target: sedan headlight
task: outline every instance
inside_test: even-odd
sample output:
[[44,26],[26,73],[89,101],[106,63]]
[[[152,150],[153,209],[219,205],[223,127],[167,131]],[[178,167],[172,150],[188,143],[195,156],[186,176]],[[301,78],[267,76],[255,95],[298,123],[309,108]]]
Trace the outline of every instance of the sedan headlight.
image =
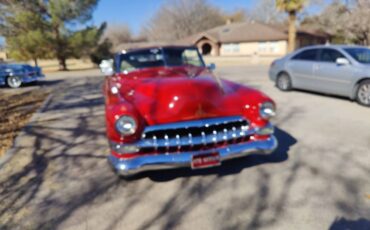
[[128,136],[133,134],[135,133],[137,129],[137,125],[135,119],[129,116],[122,116],[116,121],[115,126],[116,130],[121,134],[124,136]]
[[276,110],[274,104],[270,102],[266,102],[260,105],[260,111],[259,109],[260,115],[261,117],[265,119],[269,119],[275,116],[276,114]]

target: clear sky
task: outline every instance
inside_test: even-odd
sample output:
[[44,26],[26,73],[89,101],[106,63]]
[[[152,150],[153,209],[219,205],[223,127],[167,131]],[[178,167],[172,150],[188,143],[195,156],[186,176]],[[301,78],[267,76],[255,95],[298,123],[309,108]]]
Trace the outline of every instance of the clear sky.
[[[135,34],[139,33],[140,29],[154,14],[166,0],[100,0],[94,15],[93,23],[97,25],[103,22],[121,24],[123,23],[128,25]],[[237,9],[252,9],[257,4],[259,0],[208,0],[208,2],[227,12],[231,12]],[[316,0],[316,2],[320,2],[323,4],[315,4],[308,9],[308,13],[316,13],[323,9],[325,5],[333,1],[334,0]]]
[[[166,0],[100,0],[100,1],[96,10],[94,13],[94,23],[99,24],[105,21],[109,23],[125,23],[131,28],[134,33],[138,33],[141,27],[160,7]],[[217,6],[226,11],[232,11],[236,9],[245,8],[250,8],[257,3],[257,0],[207,0],[211,3]]]

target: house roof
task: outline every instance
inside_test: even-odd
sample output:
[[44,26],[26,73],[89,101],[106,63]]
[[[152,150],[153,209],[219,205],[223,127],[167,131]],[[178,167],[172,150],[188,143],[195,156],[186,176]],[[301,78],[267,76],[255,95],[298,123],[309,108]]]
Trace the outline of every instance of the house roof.
[[[179,40],[175,42],[141,42],[125,43],[118,46],[114,49],[115,52],[119,52],[123,50],[128,50],[142,48],[154,47],[170,45],[194,45],[200,40],[204,38],[208,39],[216,43],[229,43],[271,41],[288,40],[288,35],[287,26],[275,24],[277,25],[266,24],[254,21],[246,21],[248,22],[234,23],[216,27],[211,29]],[[330,35],[323,33],[305,27],[297,29],[297,34],[307,35],[315,37],[326,38]]]
[[[249,22],[235,23],[229,24],[221,26],[202,32],[180,40],[177,42],[180,44],[194,44],[203,38],[206,38],[212,41],[219,43],[231,43],[246,42],[263,41],[267,41],[288,40],[288,34],[286,29],[278,26],[270,25],[254,21],[247,21]],[[313,36],[324,37],[316,32],[312,31],[298,29],[296,32],[301,33],[309,34]]]

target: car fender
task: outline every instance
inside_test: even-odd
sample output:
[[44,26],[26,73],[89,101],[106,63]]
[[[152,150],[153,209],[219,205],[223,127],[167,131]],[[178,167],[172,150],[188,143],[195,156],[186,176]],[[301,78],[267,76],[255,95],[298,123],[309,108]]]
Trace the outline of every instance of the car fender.
[[352,100],[356,99],[356,95],[358,88],[363,81],[370,80],[370,76],[368,77],[363,77],[356,81],[357,82],[353,85],[352,90],[350,97],[351,101]]

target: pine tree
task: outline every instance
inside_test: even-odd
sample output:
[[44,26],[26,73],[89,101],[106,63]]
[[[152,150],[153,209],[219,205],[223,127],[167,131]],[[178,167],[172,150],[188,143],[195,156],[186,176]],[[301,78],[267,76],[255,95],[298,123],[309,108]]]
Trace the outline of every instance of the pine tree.
[[36,60],[39,58],[52,57],[59,60],[59,70],[67,70],[66,59],[73,57],[78,58],[84,56],[88,56],[95,48],[99,41],[106,24],[98,28],[94,26],[84,26],[91,20],[93,12],[99,0],[44,0],[36,1],[14,0],[0,1],[0,34],[6,38],[9,51],[11,56],[17,59],[31,59]]

